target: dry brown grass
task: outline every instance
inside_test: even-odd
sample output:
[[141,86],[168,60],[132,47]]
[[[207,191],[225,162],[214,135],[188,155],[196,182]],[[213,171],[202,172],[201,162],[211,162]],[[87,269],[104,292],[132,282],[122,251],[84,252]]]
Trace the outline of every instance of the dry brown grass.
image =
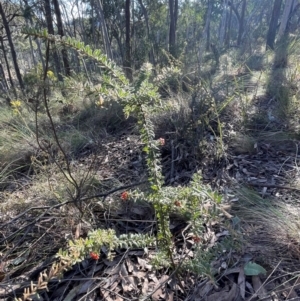
[[[296,195],[291,195],[291,200],[288,204],[286,200],[278,197],[268,198],[262,198],[258,193],[253,190],[244,188],[237,191],[237,195],[240,199],[233,207],[233,211],[242,221],[242,225],[244,234],[249,243],[248,247],[258,260],[268,265],[272,270],[280,261],[280,270],[292,272],[298,271],[300,267],[298,263],[300,256],[299,229],[300,225],[299,210]],[[291,192],[285,192],[287,195]]]

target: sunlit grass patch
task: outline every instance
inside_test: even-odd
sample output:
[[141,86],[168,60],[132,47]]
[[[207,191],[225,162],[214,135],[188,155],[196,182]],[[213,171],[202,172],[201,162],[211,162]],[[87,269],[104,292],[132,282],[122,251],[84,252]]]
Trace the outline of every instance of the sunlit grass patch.
[[[300,254],[299,233],[300,221],[298,204],[296,196],[290,195],[291,199],[287,204],[286,198],[275,197],[263,198],[256,191],[246,188],[240,188],[235,191],[240,200],[233,205],[233,213],[237,215],[242,221],[242,226],[245,236],[249,243],[249,247],[254,249],[262,260],[273,268],[282,260],[288,265],[292,262],[288,262],[293,258],[299,258]],[[282,194],[292,194],[288,191],[283,191]]]
[[0,148],[1,156],[0,163],[4,166],[9,166],[13,169],[24,168],[26,169],[31,163],[30,157],[34,154],[37,149],[37,145],[35,137],[34,126],[32,121],[26,116],[21,116],[21,113],[16,114],[12,111],[15,109],[5,107],[1,110],[0,117]]

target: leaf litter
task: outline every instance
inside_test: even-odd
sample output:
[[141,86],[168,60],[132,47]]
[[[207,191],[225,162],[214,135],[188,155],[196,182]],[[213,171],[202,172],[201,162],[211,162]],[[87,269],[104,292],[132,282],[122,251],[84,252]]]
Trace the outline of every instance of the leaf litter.
[[[180,281],[175,277],[170,277],[170,273],[167,269],[155,270],[150,259],[156,250],[117,250],[113,262],[102,258],[96,263],[88,259],[74,266],[72,271],[65,273],[63,280],[53,279],[49,285],[49,292],[43,292],[42,298],[56,300],[82,300],[89,297],[97,301],[100,295],[101,300],[137,300],[141,296],[148,296],[155,300],[204,300],[208,301],[269,300],[286,300],[298,297],[299,281],[290,276],[292,272],[299,268],[292,259],[300,255],[300,248],[297,241],[283,236],[280,230],[264,223],[259,224],[252,218],[247,218],[234,205],[244,198],[243,193],[237,193],[237,189],[244,185],[260,196],[262,200],[271,196],[278,201],[285,200],[287,195],[296,196],[298,191],[285,183],[293,183],[297,185],[297,167],[300,159],[296,152],[295,142],[287,141],[283,147],[275,141],[257,141],[253,146],[251,153],[236,154],[234,150],[230,151],[225,165],[221,163],[217,168],[212,158],[191,166],[191,160],[187,166],[184,156],[177,155],[178,159],[172,177],[172,184],[184,183],[189,180],[195,167],[202,168],[203,178],[211,182],[221,191],[227,192],[229,203],[233,205],[233,210],[227,215],[229,208],[223,212],[217,222],[206,225],[203,235],[203,252],[217,247],[219,242],[224,242],[236,232],[245,236],[245,245],[236,249],[232,246],[229,251],[219,250],[211,264],[214,278],[192,274],[183,274]],[[153,213],[149,208],[138,206],[112,208],[107,216],[101,204],[94,203],[94,217],[98,222],[90,226],[84,225],[78,217],[65,216],[63,210],[52,210],[51,217],[46,215],[37,219],[33,211],[23,216],[18,226],[11,224],[1,231],[2,240],[15,245],[11,251],[2,256],[0,276],[0,294],[4,299],[14,293],[20,293],[40,271],[50,266],[52,261],[46,262],[47,258],[42,253],[55,255],[55,246],[61,246],[65,241],[64,237],[82,238],[88,232],[88,228],[108,224],[122,231],[131,231],[142,233],[149,225],[148,221]],[[111,138],[105,145],[107,149],[105,161],[99,159],[98,170],[95,174],[99,180],[107,182],[107,187],[101,187],[105,190],[118,184],[125,184],[146,178],[145,166],[138,137],[132,135],[130,150],[125,136],[120,139]],[[173,251],[178,264],[185,256],[194,258],[192,233],[188,233],[183,236],[180,227],[178,232],[173,231],[177,249]],[[28,254],[22,253],[20,249],[31,241],[33,247],[37,241],[43,253],[35,252]],[[278,253],[283,255],[290,254],[290,262],[284,261],[278,266]],[[19,284],[15,284],[11,290],[3,287],[9,283],[9,279],[18,279]],[[17,245],[13,237],[9,237],[8,233],[23,234]],[[274,246],[270,243],[276,234],[283,244]],[[21,187],[15,193],[17,198],[24,198],[25,193]],[[175,230],[182,221],[171,220],[171,228]],[[34,235],[43,229],[52,229],[42,237]],[[83,166],[92,159],[86,158],[77,159]],[[164,164],[166,169],[171,165],[170,158],[165,157]],[[0,222],[4,224],[11,218],[5,215]],[[259,258],[264,252],[269,260]],[[9,216],[15,216],[19,213],[12,210]],[[30,269],[25,268],[25,262],[31,263]],[[245,259],[244,253],[251,253],[250,258]],[[106,199],[113,205],[113,196]],[[295,210],[291,202],[289,211]],[[31,195],[31,203],[37,201]],[[52,252],[48,249],[51,240]],[[268,234],[270,241],[264,242]],[[37,270],[37,260],[41,263]],[[242,217],[237,220],[240,212]],[[285,245],[289,240],[290,246]]]

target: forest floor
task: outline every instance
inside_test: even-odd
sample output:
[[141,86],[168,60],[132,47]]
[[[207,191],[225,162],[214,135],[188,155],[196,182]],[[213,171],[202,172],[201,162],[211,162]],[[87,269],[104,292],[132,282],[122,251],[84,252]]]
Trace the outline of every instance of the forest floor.
[[[193,300],[219,301],[256,300],[300,300],[300,252],[299,233],[300,163],[298,126],[300,113],[294,96],[298,99],[297,80],[282,83],[289,92],[284,104],[278,95],[272,96],[266,92],[267,82],[263,80],[264,71],[242,72],[237,69],[226,76],[236,90],[235,97],[220,115],[222,134],[216,133],[215,120],[202,133],[201,141],[197,141],[196,145],[205,145],[201,151],[184,139],[186,132],[177,126],[175,135],[161,116],[157,117],[157,137],[163,137],[166,142],[161,150],[163,170],[166,186],[188,185],[195,173],[200,171],[204,182],[222,195],[223,200],[215,216],[210,216],[204,227],[201,243],[203,247],[203,258],[199,259],[197,268],[201,273],[180,270],[181,261],[194,257],[194,245],[198,243],[189,231],[189,225],[176,214],[170,216],[170,225],[174,243],[174,258],[179,270],[168,268],[155,269],[151,261],[157,249],[116,249],[113,261],[107,260],[105,247],[101,251],[102,256],[96,261],[91,258],[86,258],[64,274],[62,279],[53,278],[48,284],[44,270],[51,268],[59,248],[65,248],[69,239],[85,238],[90,230],[100,228],[113,228],[118,234],[156,232],[153,208],[149,204],[130,201],[125,202],[119,197],[123,191],[145,185],[147,174],[143,148],[133,120],[123,121],[112,131],[102,128],[93,142],[84,139],[70,165],[76,170],[75,177],[79,179],[87,172],[91,173],[93,192],[100,196],[79,204],[67,203],[68,183],[56,165],[44,159],[36,149],[34,134],[25,139],[36,152],[29,152],[32,167],[18,172],[14,179],[2,184],[0,196],[1,205],[0,218],[0,300],[26,300],[26,294],[33,300]],[[211,87],[217,101],[223,97],[225,75],[220,73]],[[16,146],[19,155],[14,160],[24,159],[29,153]],[[47,283],[36,295],[32,294],[37,287],[43,287],[43,282]],[[243,92],[236,83],[236,77],[242,85]],[[1,173],[3,179],[6,170],[4,164]],[[245,270],[245,266],[253,268],[253,273]],[[182,101],[184,94],[176,102]],[[215,204],[206,203],[211,207]]]

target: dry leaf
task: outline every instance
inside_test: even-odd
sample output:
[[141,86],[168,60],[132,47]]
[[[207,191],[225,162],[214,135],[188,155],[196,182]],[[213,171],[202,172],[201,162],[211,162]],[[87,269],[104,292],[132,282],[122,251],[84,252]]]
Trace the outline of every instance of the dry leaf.
[[149,285],[148,287],[149,282],[147,278],[145,278],[144,281],[142,288],[142,294],[144,295],[148,294]]
[[128,280],[136,291],[138,291],[138,286],[137,288],[138,282],[138,280],[132,276],[130,276],[129,275]]
[[160,297],[163,295],[163,291],[161,287],[156,289],[155,290],[155,291],[152,295],[152,300],[157,301],[159,301]]
[[81,230],[81,223],[77,224],[74,236],[75,240],[76,239],[80,238]]
[[126,292],[130,292],[134,289],[133,288],[130,282],[123,278],[121,282],[122,287],[123,291],[123,292],[128,293]]
[[92,279],[90,280],[89,280],[85,282],[80,285],[80,289],[78,291],[78,295],[83,294],[85,294],[87,291],[92,289],[93,287],[93,283],[96,281]]
[[101,290],[101,291],[103,298],[104,301],[114,301],[110,296],[110,292],[109,291]]
[[165,287],[167,283],[168,279],[169,281],[169,276],[165,275],[164,274],[158,282],[157,282],[155,287],[154,290],[155,291],[152,296],[152,299],[155,301],[157,300],[158,301],[160,297],[164,299],[162,300],[166,300],[165,295]]
[[147,261],[138,257],[137,258],[139,265],[143,268],[141,269],[152,270],[152,266],[147,263]]
[[221,208],[220,208],[223,214],[229,219],[233,218],[233,215],[229,214],[225,209]]
[[75,299],[76,299],[76,297],[78,294],[79,286],[77,286],[73,288],[67,295],[63,300],[64,301],[71,301]]
[[242,266],[240,269],[240,272],[238,276],[238,285],[240,289],[240,294],[243,300],[244,298],[245,300],[245,286],[246,288],[245,277],[244,269]]
[[148,278],[154,282],[156,286],[156,283],[158,283],[158,279],[154,273],[152,273],[148,275]]
[[226,285],[223,290],[219,292],[217,292],[209,296],[208,295],[207,301],[237,301],[238,299],[239,292],[238,287],[236,283],[233,283],[233,284],[229,292],[225,291],[228,289]]
[[223,290],[224,291],[218,292],[217,292],[207,297],[206,301],[227,301],[227,294],[228,294],[227,292]]
[[135,267],[132,261],[128,258],[125,259],[129,274],[130,273],[132,273],[135,268]]
[[133,271],[132,275],[139,279],[145,278],[147,274],[146,272],[140,271],[135,271],[137,270]]
[[266,299],[267,295],[267,293],[265,289],[262,285],[262,283],[259,277],[260,276],[252,276],[252,281],[253,287],[255,292],[259,298],[259,299],[263,299],[267,301],[272,300],[269,298]]
[[117,266],[115,266],[107,268],[104,273],[109,275],[110,276],[117,274],[118,274],[121,268],[121,266],[119,265]]
[[240,268],[238,267],[234,268],[232,268],[225,271],[224,274],[224,275],[228,275],[238,273],[240,272]]
[[252,286],[249,282],[246,281],[245,286],[247,287],[251,294],[255,294],[255,292]]
[[224,300],[228,301],[237,301],[237,297],[239,294],[238,285],[235,283],[233,283],[231,288],[227,295],[227,299]]
[[257,182],[260,183],[266,183],[267,181],[267,179],[265,178],[260,178],[262,179],[258,179]]
[[202,298],[206,296],[211,292],[214,287],[212,283],[211,282],[207,282],[201,290],[200,289],[199,296]]
[[125,263],[124,261],[121,265],[120,272],[121,273],[119,273],[121,277],[127,277],[128,276],[128,272],[126,266],[125,267]]
[[116,274],[111,277],[106,278],[105,282],[107,282],[103,285],[103,289],[104,288],[112,290],[117,286],[120,278],[119,279],[119,275],[116,275]]

